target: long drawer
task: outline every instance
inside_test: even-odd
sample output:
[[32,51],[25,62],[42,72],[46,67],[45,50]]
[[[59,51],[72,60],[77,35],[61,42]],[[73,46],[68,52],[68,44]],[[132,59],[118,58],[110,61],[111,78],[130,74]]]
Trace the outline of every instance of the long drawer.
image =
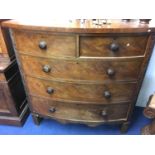
[[27,53],[39,56],[46,57],[50,57],[55,56],[57,57],[62,56],[69,57],[73,57],[75,56],[76,46],[76,37],[73,35],[60,35],[45,33],[37,33],[30,31],[26,31],[14,30],[13,33],[15,34],[14,37],[17,50],[20,53]]
[[90,36],[86,36],[80,37],[80,56],[95,57],[120,57],[137,56],[144,55],[148,38],[149,37],[144,35],[138,36],[139,35],[135,36],[128,35],[126,36],[124,35],[123,37],[121,36],[101,37]]
[[29,93],[32,94],[39,96],[45,97],[56,100],[76,101],[81,102],[81,101],[86,102],[105,104],[112,103],[117,103],[132,100],[134,91],[136,87],[136,83],[109,83],[101,84],[81,83],[73,83],[65,82],[53,81],[43,80],[31,77],[26,77],[27,85],[28,85]]
[[73,121],[78,122],[93,122],[100,123],[104,122],[122,120],[126,120],[130,106],[129,102],[128,104],[111,105],[105,106],[107,105],[94,105],[78,104],[73,104],[60,102],[56,102],[51,100],[46,100],[41,98],[30,96],[34,114],[35,113],[38,113],[44,116],[49,117],[55,118],[57,119]]
[[47,79],[51,79],[55,78],[59,79],[76,80],[82,80],[103,81],[108,80],[121,81],[131,81],[138,80],[138,77],[140,69],[142,62],[143,59],[129,60],[122,60],[124,61],[116,60],[107,61],[95,60],[68,60],[50,59],[40,58],[24,55],[20,55],[22,65],[23,65],[24,72],[26,75],[30,75],[38,77],[42,77]]

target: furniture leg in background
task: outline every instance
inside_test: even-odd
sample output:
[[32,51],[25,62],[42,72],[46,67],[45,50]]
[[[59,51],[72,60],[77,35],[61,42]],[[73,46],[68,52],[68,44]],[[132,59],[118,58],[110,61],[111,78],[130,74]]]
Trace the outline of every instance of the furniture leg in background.
[[23,84],[19,70],[14,52],[14,50],[11,39],[10,35],[9,30],[8,28],[2,28],[1,24],[5,21],[7,20],[3,19],[0,19],[0,124],[11,125],[15,125],[19,126],[23,125],[29,113],[27,101],[25,92]]
[[144,109],[144,113],[145,117],[150,118],[148,119],[153,119],[152,123],[148,125],[146,125],[146,126],[142,128],[141,133],[141,134],[146,135],[155,135],[155,95],[152,95],[149,100],[146,108]]

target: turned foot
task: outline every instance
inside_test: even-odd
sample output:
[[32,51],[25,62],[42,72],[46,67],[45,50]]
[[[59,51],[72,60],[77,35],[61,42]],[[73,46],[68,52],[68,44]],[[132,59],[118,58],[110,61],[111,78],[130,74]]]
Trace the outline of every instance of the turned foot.
[[38,114],[32,114],[33,122],[34,120],[35,125],[40,125],[40,123],[42,120],[41,116],[40,118]]
[[126,133],[129,127],[130,122],[124,122],[121,126],[120,130],[122,134],[123,133]]

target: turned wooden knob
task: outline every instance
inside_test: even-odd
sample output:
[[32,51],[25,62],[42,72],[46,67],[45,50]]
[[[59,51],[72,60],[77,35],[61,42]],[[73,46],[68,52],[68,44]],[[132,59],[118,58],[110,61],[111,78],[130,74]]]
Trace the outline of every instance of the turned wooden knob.
[[51,67],[49,65],[45,65],[43,66],[43,70],[45,73],[49,73],[51,71]]
[[45,50],[47,49],[47,43],[44,41],[40,41],[39,44],[39,48]]
[[107,110],[103,110],[101,113],[102,116],[105,117],[107,116]]
[[49,94],[53,94],[54,93],[54,89],[52,87],[48,87],[47,90],[48,95]]
[[104,97],[108,99],[111,98],[111,93],[109,91],[105,91],[104,93]]
[[119,44],[115,43],[113,43],[110,45],[110,49],[114,52],[118,51],[119,49]]
[[116,75],[115,74],[115,70],[111,68],[110,67],[107,71],[107,75],[112,76]]
[[50,114],[51,113],[55,113],[56,112],[56,108],[54,107],[53,107],[49,109]]

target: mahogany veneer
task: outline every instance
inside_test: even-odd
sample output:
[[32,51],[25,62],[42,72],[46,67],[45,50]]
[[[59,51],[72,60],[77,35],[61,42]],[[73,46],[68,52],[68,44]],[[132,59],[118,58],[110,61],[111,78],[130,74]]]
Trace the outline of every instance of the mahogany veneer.
[[36,124],[39,124],[41,118],[52,118],[62,122],[84,123],[90,126],[95,126],[104,123],[122,123],[121,131],[126,131],[131,119],[131,115],[138,95],[153,48],[155,40],[155,28],[153,24],[141,24],[136,20],[126,23],[120,20],[112,20],[110,24],[94,25],[91,20],[87,20],[84,24],[80,24],[80,20],[70,21],[63,23],[56,21],[48,21],[48,23],[33,23],[25,21],[19,21],[11,20],[3,23],[3,26],[10,28],[18,61],[28,95],[29,103],[34,120]]

